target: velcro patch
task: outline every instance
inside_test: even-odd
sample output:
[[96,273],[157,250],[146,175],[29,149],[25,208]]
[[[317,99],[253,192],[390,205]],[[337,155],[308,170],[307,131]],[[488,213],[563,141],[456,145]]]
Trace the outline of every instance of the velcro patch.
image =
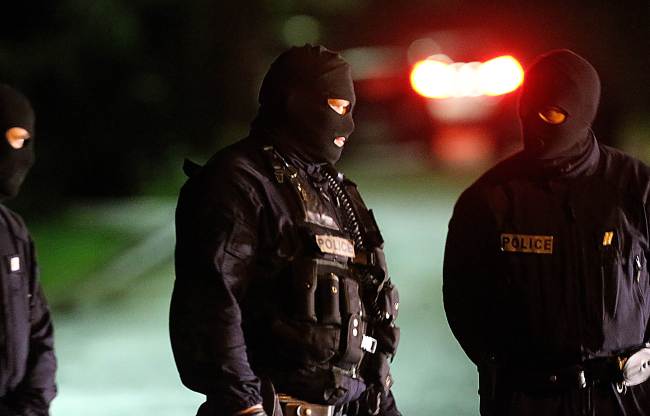
[[10,273],[17,272],[21,270],[21,265],[20,256],[17,255],[7,256],[7,262],[8,268]]
[[510,234],[502,233],[500,238],[501,242],[501,250],[508,252],[532,253],[539,254],[553,254],[553,236],[516,234]]
[[604,235],[602,243],[603,246],[611,246],[614,236],[614,231],[607,231],[609,232],[605,232]]
[[350,240],[343,238],[333,236],[329,235],[315,235],[316,242],[322,253],[326,253],[333,254],[345,257],[354,258],[355,256],[354,243]]

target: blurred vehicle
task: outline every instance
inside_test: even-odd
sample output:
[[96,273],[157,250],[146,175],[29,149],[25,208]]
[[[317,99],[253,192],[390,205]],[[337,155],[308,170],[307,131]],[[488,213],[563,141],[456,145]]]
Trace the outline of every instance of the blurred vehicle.
[[354,134],[365,148],[377,147],[379,151],[395,144],[414,153],[427,155],[437,166],[472,166],[478,163],[488,163],[519,146],[519,128],[516,116],[516,92],[523,81],[524,72],[515,52],[504,47],[487,33],[466,31],[443,31],[421,36],[404,46],[376,47],[349,49],[343,53],[352,64],[358,97],[358,102],[355,117],[359,129]]

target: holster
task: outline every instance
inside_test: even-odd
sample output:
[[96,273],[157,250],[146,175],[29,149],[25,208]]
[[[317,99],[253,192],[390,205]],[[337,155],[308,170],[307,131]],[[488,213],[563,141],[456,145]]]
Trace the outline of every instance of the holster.
[[264,410],[268,416],[283,416],[279,401],[273,384],[269,378],[263,377],[265,378],[261,378],[261,393],[263,402],[263,406]]
[[399,327],[395,326],[394,322],[398,315],[399,303],[399,295],[397,289],[388,280],[383,286],[379,293],[375,304],[376,308],[376,315],[372,322],[372,334],[377,342],[377,347],[374,354],[366,354],[363,361],[361,371],[365,381],[372,387],[370,390],[380,393],[380,398],[383,398],[390,389],[394,383],[393,377],[390,373],[390,362],[395,354],[399,343],[400,335],[400,331]]
[[497,394],[499,385],[500,369],[495,357],[487,357],[478,369],[479,380],[480,412],[481,416],[497,416]]

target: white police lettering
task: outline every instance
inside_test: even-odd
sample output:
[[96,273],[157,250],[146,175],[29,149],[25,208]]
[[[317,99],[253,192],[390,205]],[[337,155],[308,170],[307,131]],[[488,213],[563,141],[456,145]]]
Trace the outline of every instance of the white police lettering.
[[315,235],[316,241],[318,246],[323,253],[333,254],[345,257],[354,258],[355,254],[354,246],[353,241],[342,238],[329,235]]
[[502,233],[500,238],[501,242],[501,251],[509,252],[533,253],[538,254],[553,254],[553,236],[516,234],[512,234]]

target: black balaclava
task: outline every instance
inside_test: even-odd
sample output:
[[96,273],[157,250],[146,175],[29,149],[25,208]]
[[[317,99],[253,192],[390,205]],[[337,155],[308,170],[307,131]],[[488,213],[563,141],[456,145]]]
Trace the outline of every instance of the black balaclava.
[[[588,61],[568,49],[549,51],[537,58],[527,71],[519,102],[519,115],[521,120],[525,154],[530,158],[546,163],[550,162],[567,161],[582,157],[593,145],[594,140],[590,129],[598,108],[600,93],[600,82],[597,72]],[[551,107],[560,110],[566,117],[562,123],[552,124],[544,120],[540,113]]]
[[[34,150],[33,143],[35,116],[32,108],[27,98],[22,94],[8,85],[0,84],[0,201],[17,195],[21,185],[34,161]],[[6,136],[7,131],[14,127],[22,127],[30,133],[30,139],[25,141],[22,148],[16,149],[10,146]]]
[[[281,54],[272,64],[263,81],[259,96],[260,109],[253,125],[253,131],[261,129],[273,132],[274,145],[281,149],[295,154],[309,163],[336,163],[339,159],[343,148],[334,145],[334,138],[341,137],[348,139],[354,128],[352,113],[355,101],[355,96],[350,68],[340,55],[321,46],[307,45],[300,47],[294,47]],[[327,102],[328,98],[344,99],[350,102],[350,110],[344,115],[340,115],[330,108]]]

